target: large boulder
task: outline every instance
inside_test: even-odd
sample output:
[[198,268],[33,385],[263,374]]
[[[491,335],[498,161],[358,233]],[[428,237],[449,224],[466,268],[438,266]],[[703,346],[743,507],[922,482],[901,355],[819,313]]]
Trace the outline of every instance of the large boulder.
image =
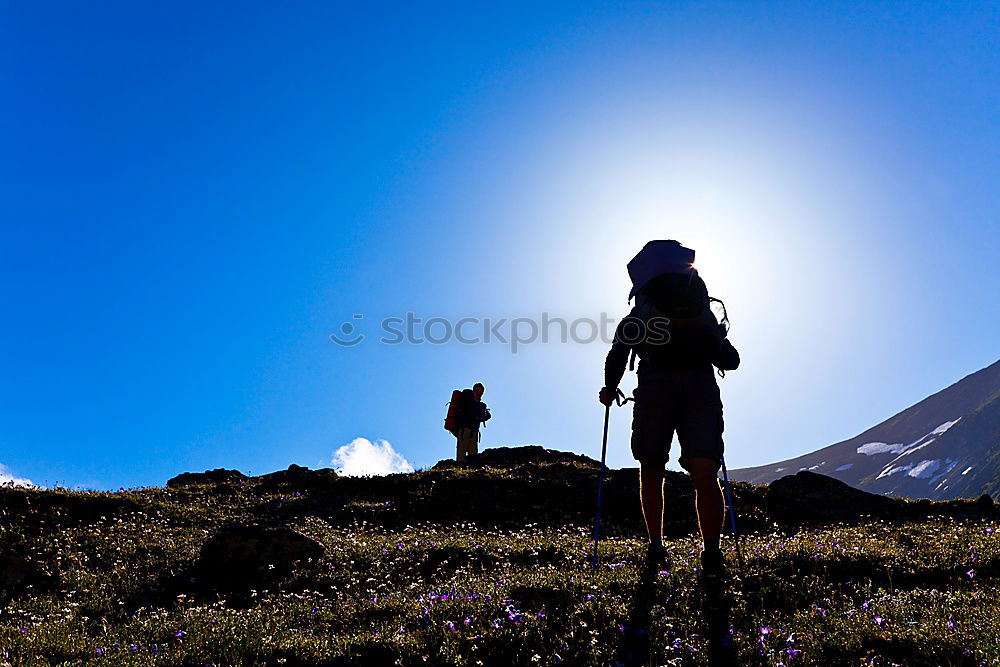
[[314,566],[325,556],[326,547],[318,541],[290,528],[249,525],[231,525],[221,529],[209,537],[202,546],[199,559],[196,565],[196,578],[201,585],[222,590],[236,591],[265,588],[281,582],[299,570]]
[[191,485],[203,485],[227,483],[238,483],[250,479],[238,470],[218,468],[199,473],[191,472],[185,472],[167,480],[167,488],[176,488]]
[[488,466],[490,467],[507,468],[520,465],[531,464],[573,463],[591,466],[599,466],[599,462],[586,456],[569,452],[547,449],[537,444],[517,447],[498,447],[485,449],[478,454],[469,456],[463,463],[450,459],[442,460],[435,465],[434,469],[453,467],[470,467],[475,468]]
[[307,467],[291,464],[287,469],[278,471],[253,478],[259,490],[264,491],[275,491],[290,490],[303,491],[330,483],[339,476],[333,469],[327,468],[312,470]]
[[799,523],[807,521],[838,522],[852,523],[867,518],[887,518],[902,509],[902,501],[858,490],[834,478],[808,471],[801,471],[776,480],[769,485],[765,498],[768,512],[779,521],[785,523]]

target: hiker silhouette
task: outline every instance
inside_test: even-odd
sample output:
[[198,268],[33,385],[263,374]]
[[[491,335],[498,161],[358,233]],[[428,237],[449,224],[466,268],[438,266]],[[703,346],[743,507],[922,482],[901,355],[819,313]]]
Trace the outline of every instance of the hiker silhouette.
[[598,400],[607,407],[613,402],[626,369],[638,355],[638,386],[634,393],[631,450],[640,467],[640,499],[649,539],[646,558],[654,563],[663,559],[663,479],[673,437],[676,431],[680,447],[679,464],[690,474],[696,490],[696,509],[703,542],[702,565],[707,577],[720,577],[723,565],[720,538],[724,517],[724,500],[718,477],[723,455],[723,408],[713,366],[721,372],[738,368],[740,356],[728,339],[728,317],[717,320],[712,304],[706,285],[693,265],[695,252],[672,240],[648,242],[627,267],[633,284],[629,299],[635,298],[635,305],[619,325],[605,363],[605,382]]
[[465,461],[469,456],[478,454],[478,446],[480,439],[480,425],[491,419],[491,414],[486,404],[481,400],[486,388],[481,382],[477,382],[472,388],[453,392],[452,400],[449,405],[449,411],[445,426],[457,439],[456,461]]

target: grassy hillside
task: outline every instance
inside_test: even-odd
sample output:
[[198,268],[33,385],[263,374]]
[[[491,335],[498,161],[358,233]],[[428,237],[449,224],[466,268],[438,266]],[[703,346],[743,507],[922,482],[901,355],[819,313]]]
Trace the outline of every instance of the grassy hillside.
[[[597,572],[590,570],[592,518],[597,471],[586,458],[549,457],[472,466],[445,465],[412,474],[370,479],[338,478],[331,472],[294,470],[265,477],[109,493],[0,489],[0,663],[15,665],[91,663],[97,665],[606,665],[640,652],[645,641],[656,665],[705,665],[707,647],[696,571],[698,544],[691,532],[691,492],[683,475],[669,477],[669,566],[653,572],[643,570],[635,470],[615,471],[608,477],[605,532]],[[996,509],[985,503],[904,503],[873,509],[872,517],[832,523],[799,507],[781,509],[785,497],[761,487],[736,485],[737,505],[752,533],[743,540],[744,568],[730,552],[733,633],[743,665],[979,665],[1000,663],[1000,550]],[[292,527],[325,546],[325,556],[284,571],[270,567],[242,578],[213,575],[199,560],[201,545],[222,527],[233,522]]]

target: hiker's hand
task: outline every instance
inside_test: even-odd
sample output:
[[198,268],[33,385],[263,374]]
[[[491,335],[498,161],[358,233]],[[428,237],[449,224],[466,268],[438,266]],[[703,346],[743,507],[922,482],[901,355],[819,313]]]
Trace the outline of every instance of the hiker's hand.
[[607,406],[611,406],[615,401],[617,393],[616,389],[610,389],[605,387],[600,390],[599,395],[599,400],[603,405]]

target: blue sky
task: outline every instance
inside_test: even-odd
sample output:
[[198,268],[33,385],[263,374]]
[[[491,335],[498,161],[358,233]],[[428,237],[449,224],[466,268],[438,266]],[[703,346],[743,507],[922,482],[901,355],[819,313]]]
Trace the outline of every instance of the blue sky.
[[[159,484],[181,471],[231,466],[255,475],[284,467],[330,465],[334,451],[358,438],[386,441],[416,469],[454,455],[454,440],[440,427],[451,389],[482,380],[495,416],[484,433],[483,446],[537,444],[599,456],[602,409],[595,401],[606,347],[600,343],[478,344],[381,345],[379,323],[385,317],[594,318],[626,314],[627,260],[650,238],[677,238],[693,248],[711,292],[727,301],[744,366],[722,380],[730,468],[779,460],[847,438],[997,359],[1000,138],[1000,53],[996,48],[1000,11],[993,3],[529,3],[494,6],[470,3],[125,3],[6,3],[0,13],[2,229],[0,252],[0,462],[6,475],[51,485],[112,488]],[[614,412],[608,463],[633,466],[627,447],[629,414]],[[347,320],[367,339],[352,347],[336,346],[329,338]]]

